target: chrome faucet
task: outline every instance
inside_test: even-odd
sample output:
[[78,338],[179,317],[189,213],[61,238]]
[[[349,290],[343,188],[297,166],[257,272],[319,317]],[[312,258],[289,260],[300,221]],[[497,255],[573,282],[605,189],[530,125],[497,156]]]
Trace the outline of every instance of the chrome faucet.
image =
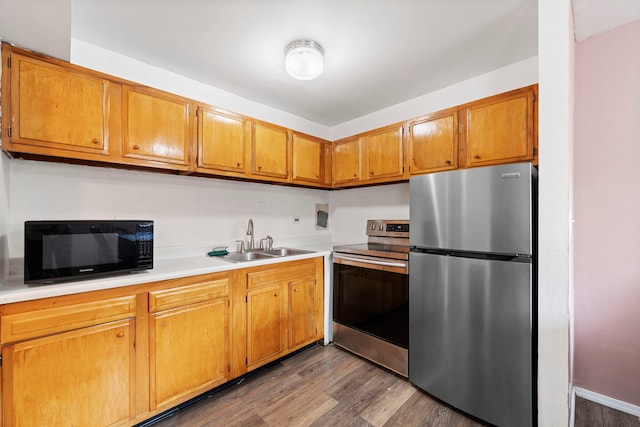
[[[262,239],[260,239],[260,244],[259,249],[273,250],[273,239],[271,236],[267,235],[266,238]],[[266,241],[267,242],[266,247],[262,244]]]
[[252,219],[249,219],[248,224],[247,232],[247,236],[251,236],[250,237],[248,244],[247,250],[251,250],[255,249],[254,232],[254,228]]

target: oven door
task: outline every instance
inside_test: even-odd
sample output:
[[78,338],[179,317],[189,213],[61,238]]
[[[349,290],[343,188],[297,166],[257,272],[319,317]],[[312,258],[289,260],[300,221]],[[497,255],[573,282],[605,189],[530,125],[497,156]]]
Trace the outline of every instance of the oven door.
[[334,260],[333,320],[337,323],[381,339],[397,346],[407,349],[409,340],[408,333],[409,316],[408,295],[408,261],[386,259],[356,255],[335,253]]

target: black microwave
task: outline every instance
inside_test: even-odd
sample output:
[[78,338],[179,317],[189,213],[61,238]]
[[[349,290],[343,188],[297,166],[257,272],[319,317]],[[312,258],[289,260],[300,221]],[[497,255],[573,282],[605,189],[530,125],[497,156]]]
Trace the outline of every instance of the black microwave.
[[24,276],[24,283],[54,283],[152,269],[153,265],[153,242],[154,238],[153,221],[143,220],[106,220],[102,221],[77,220],[73,221],[25,221]]

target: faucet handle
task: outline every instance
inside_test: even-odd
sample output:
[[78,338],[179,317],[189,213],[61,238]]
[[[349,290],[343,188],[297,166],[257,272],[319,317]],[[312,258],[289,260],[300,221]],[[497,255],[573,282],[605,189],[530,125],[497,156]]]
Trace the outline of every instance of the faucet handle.
[[239,253],[245,253],[245,244],[244,240],[236,240],[237,243],[240,243],[239,248]]
[[273,248],[273,238],[271,236],[267,235],[266,239],[268,243],[268,250],[272,250]]

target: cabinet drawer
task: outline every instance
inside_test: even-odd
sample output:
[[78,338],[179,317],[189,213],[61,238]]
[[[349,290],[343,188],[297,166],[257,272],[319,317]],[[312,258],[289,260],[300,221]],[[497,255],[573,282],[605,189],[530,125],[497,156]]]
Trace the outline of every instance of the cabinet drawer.
[[53,334],[131,317],[135,317],[136,305],[136,295],[76,304],[22,313],[4,315],[0,320],[0,342],[4,344],[15,341]]
[[316,272],[314,261],[294,266],[287,266],[278,268],[268,267],[267,269],[252,271],[247,274],[247,288],[252,289],[276,283],[285,283],[300,277],[315,276]]
[[208,281],[180,287],[149,292],[149,311],[154,312],[205,301],[228,295],[229,289],[229,278],[224,278],[216,280]]

